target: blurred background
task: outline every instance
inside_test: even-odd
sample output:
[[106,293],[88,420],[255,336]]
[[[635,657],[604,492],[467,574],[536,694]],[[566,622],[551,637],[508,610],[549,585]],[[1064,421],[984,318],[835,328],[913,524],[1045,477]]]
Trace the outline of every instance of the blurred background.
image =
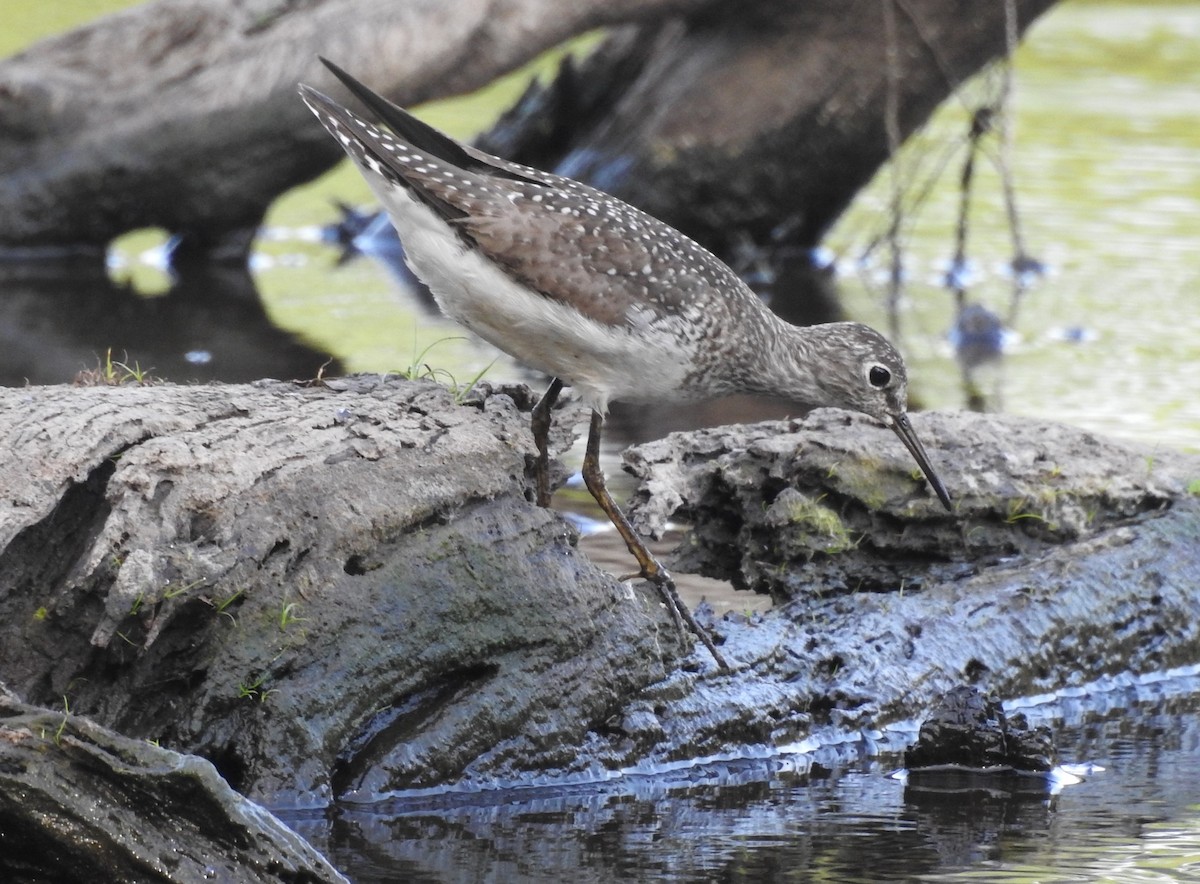
[[[995,69],[979,76],[947,102],[858,198],[813,257],[832,277],[846,313],[894,334],[910,362],[911,394],[922,408],[971,407],[1054,418],[1125,439],[1200,451],[1200,402],[1190,380],[1200,366],[1200,125],[1200,8],[1190,2],[1148,4],[1068,0],[1035,22],[1014,58],[1009,147],[994,135],[972,142],[972,114],[1006,85]],[[346,257],[325,235],[341,218],[338,202],[371,211],[373,202],[360,176],[347,163],[276,201],[255,244],[248,275],[216,269],[176,279],[166,267],[163,231],[145,230],[121,237],[108,251],[106,278],[40,265],[0,265],[0,384],[64,383],[109,361],[174,382],[314,376],[330,357],[330,372],[422,372],[463,384],[476,377],[544,383],[431,311],[384,255]],[[473,95],[417,107],[421,117],[462,139],[484,130],[521,94],[531,77],[552,75],[559,51]],[[129,3],[62,0],[53,4],[11,3],[6,8],[0,56]],[[660,434],[665,428],[778,413],[729,407],[662,421],[631,421],[614,445]],[[965,248],[956,241],[962,206],[961,169],[976,145]],[[889,230],[901,250],[900,291],[893,291]],[[1017,218],[1022,249],[1014,249],[1011,217]],[[584,52],[595,40],[587,37],[569,51]],[[1014,256],[1026,272],[1014,280]],[[370,83],[370,69],[353,71]]]

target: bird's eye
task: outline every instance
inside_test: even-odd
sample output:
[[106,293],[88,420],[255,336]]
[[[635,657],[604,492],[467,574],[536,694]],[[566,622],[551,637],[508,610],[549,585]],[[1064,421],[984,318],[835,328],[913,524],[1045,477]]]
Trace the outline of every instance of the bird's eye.
[[892,377],[891,372],[883,366],[877,364],[872,366],[869,370],[868,375],[869,382],[873,387],[881,389],[887,386]]

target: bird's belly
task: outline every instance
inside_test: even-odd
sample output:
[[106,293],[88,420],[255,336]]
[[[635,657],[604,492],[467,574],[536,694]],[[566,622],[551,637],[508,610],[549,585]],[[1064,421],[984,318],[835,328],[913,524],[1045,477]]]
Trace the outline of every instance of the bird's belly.
[[615,326],[593,320],[568,306],[518,283],[484,256],[467,248],[451,227],[423,205],[406,198],[410,204],[398,212],[394,197],[386,203],[405,248],[406,259],[416,275],[428,286],[444,312],[487,341],[526,364],[571,384],[588,406],[604,414],[610,401],[644,401],[664,399],[679,395],[691,367],[694,348],[664,328]]

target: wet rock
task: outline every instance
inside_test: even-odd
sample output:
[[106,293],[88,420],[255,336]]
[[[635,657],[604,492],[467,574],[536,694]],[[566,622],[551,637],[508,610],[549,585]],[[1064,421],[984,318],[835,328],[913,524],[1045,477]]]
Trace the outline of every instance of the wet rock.
[[1016,771],[1049,772],[1054,766],[1057,755],[1049,727],[1031,728],[1022,713],[1007,716],[999,699],[970,686],[959,686],[946,694],[921,725],[916,743],[905,750],[904,763],[911,773],[919,769],[950,765],[982,771],[1003,768]]
[[0,877],[7,881],[136,881],[141,882],[244,881],[312,884],[347,881],[304,840],[269,813],[231,790],[208,761],[121,736],[66,710],[54,712],[25,705],[0,687]]

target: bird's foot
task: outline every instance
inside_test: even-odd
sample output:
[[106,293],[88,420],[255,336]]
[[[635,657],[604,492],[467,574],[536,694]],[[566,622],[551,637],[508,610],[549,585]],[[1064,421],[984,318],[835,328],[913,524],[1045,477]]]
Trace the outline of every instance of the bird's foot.
[[717,648],[709,632],[695,620],[689,609],[679,596],[674,580],[668,571],[660,565],[651,573],[643,572],[639,575],[654,583],[680,632],[689,631],[701,640],[721,669],[728,672],[731,668]]

